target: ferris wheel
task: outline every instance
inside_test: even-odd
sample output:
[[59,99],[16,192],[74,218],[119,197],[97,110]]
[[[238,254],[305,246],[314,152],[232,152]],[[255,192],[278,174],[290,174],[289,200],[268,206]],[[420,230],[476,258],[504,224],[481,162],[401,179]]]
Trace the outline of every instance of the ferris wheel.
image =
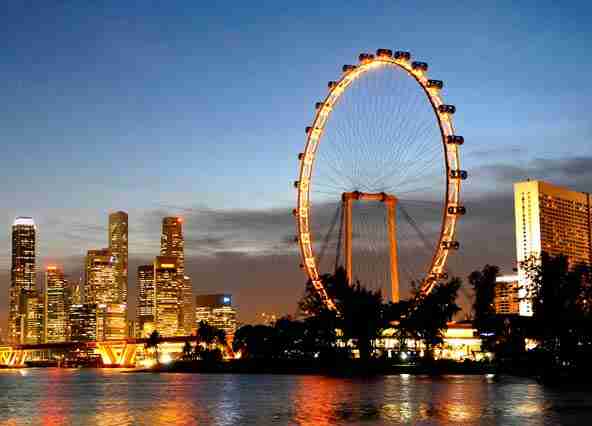
[[[323,284],[322,275],[339,266],[343,266],[350,281],[359,280],[364,284],[370,281],[362,276],[367,272],[377,275],[377,286],[395,302],[400,299],[400,282],[411,281],[419,282],[422,294],[428,294],[438,282],[447,278],[446,263],[450,252],[460,248],[455,236],[457,219],[467,211],[460,201],[461,182],[467,178],[467,172],[460,167],[460,147],[465,139],[455,133],[452,121],[456,108],[443,102],[441,94],[444,82],[427,78],[428,63],[412,61],[410,52],[377,49],[376,54],[360,54],[358,65],[344,65],[339,80],[328,82],[329,94],[315,105],[316,112],[312,125],[306,128],[306,144],[299,156],[299,178],[294,183],[297,193],[297,206],[293,211],[297,225],[297,237],[304,271],[327,306],[332,309],[336,307]],[[335,256],[326,256],[334,248]]]

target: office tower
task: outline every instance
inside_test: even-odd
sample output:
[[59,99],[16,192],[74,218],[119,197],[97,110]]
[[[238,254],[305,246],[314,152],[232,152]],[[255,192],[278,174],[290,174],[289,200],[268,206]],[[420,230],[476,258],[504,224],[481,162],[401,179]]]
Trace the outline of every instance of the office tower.
[[171,336],[183,334],[183,330],[179,321],[181,317],[181,306],[179,302],[181,296],[182,290],[178,277],[176,257],[158,256],[154,261],[154,286],[155,308],[155,328],[162,336]]
[[71,305],[69,314],[70,332],[70,340],[75,341],[97,341],[97,305],[92,303],[77,303]]
[[573,191],[541,181],[527,181],[514,184],[515,225],[517,258],[520,286],[520,315],[532,316],[532,304],[528,297],[530,285],[523,263],[531,258],[539,259],[543,251],[552,256],[563,255],[567,256],[571,265],[579,263],[592,264],[592,221],[591,198],[590,194]]
[[114,340],[124,340],[127,336],[127,304],[109,303],[107,304],[97,304],[97,339],[101,341]]
[[518,275],[505,275],[496,277],[496,284],[494,292],[494,305],[496,314],[501,315],[515,315],[519,314],[519,279]]
[[50,343],[66,341],[68,332],[68,319],[66,297],[66,281],[64,275],[63,270],[55,266],[48,266],[45,275],[45,290],[44,311],[45,315],[44,324],[44,330],[45,342]]
[[232,304],[232,296],[228,294],[209,294],[207,295],[198,295],[195,299],[195,317],[196,327],[199,328],[199,323],[203,321],[215,327],[224,331],[226,334],[227,343],[231,344],[237,327],[236,315],[236,311]]
[[85,280],[86,301],[90,303],[104,304],[115,303],[119,303],[120,299],[120,289],[116,279],[117,271],[116,273],[115,259],[110,250],[105,248],[97,250],[89,250],[86,257]]
[[122,211],[118,211],[109,215],[108,236],[109,248],[113,257],[116,284],[119,289],[120,300],[117,302],[127,304],[128,284],[128,214]]
[[193,294],[192,282],[190,276],[184,276],[182,290],[182,297],[183,301],[182,308],[182,325],[185,335],[190,335],[194,326]]
[[184,253],[183,220],[179,217],[164,217],[162,224],[161,246],[160,255],[177,258],[177,278],[179,282],[181,290],[178,302],[180,306],[179,315],[179,323],[186,334],[190,334],[193,326],[192,291],[191,280],[184,274]]
[[137,314],[137,326],[142,337],[147,337],[154,329],[155,302],[154,289],[154,265],[142,265],[138,267],[137,276],[137,289],[138,293]]
[[17,217],[12,226],[12,252],[11,279],[9,291],[9,310],[8,339],[10,343],[24,343],[24,337],[23,332],[24,324],[24,317],[23,306],[21,302],[23,292],[28,292],[35,291],[36,273],[36,227],[32,218],[28,217]]
[[28,344],[36,344],[43,343],[44,339],[44,297],[35,291],[24,291],[20,294],[22,298],[21,303],[24,310],[24,330],[23,334],[24,338],[23,343]]

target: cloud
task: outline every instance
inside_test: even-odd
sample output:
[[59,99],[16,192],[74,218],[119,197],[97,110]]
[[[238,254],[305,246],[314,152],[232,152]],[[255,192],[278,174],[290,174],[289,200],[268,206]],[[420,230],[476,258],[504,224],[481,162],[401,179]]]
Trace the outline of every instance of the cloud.
[[577,157],[569,157],[557,159],[536,159],[524,164],[516,164],[502,163],[482,166],[471,174],[476,178],[482,177],[487,178],[492,178],[496,181],[502,183],[511,183],[528,179],[535,180],[545,180],[558,185],[563,185],[576,190],[588,192],[592,190],[592,156],[579,156]]

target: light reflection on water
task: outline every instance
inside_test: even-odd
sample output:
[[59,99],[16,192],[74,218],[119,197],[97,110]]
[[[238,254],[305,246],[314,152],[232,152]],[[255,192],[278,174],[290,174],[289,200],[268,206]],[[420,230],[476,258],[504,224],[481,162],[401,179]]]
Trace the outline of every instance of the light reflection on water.
[[401,375],[364,379],[344,379],[316,376],[256,375],[208,375],[129,373],[118,370],[29,369],[23,374],[17,370],[0,370],[0,426],[27,425],[57,425],[74,424],[102,426],[176,424],[184,425],[201,424],[226,425],[296,424],[300,425],[367,424],[514,424],[527,425],[550,424],[586,424],[592,421],[592,392],[588,390],[550,390],[528,380],[509,378],[496,382],[484,376],[448,376],[437,378]]

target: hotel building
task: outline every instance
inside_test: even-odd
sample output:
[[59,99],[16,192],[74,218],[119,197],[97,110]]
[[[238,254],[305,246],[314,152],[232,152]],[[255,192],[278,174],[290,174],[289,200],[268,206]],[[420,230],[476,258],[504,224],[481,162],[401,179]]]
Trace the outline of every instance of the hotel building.
[[592,264],[592,224],[591,195],[587,193],[577,192],[541,181],[527,181],[514,184],[515,229],[516,233],[516,246],[520,288],[519,292],[520,302],[520,315],[529,316],[533,315],[532,304],[528,299],[528,278],[524,268],[524,262],[532,258],[538,259],[544,251],[551,256],[566,255],[572,265],[579,263]]

